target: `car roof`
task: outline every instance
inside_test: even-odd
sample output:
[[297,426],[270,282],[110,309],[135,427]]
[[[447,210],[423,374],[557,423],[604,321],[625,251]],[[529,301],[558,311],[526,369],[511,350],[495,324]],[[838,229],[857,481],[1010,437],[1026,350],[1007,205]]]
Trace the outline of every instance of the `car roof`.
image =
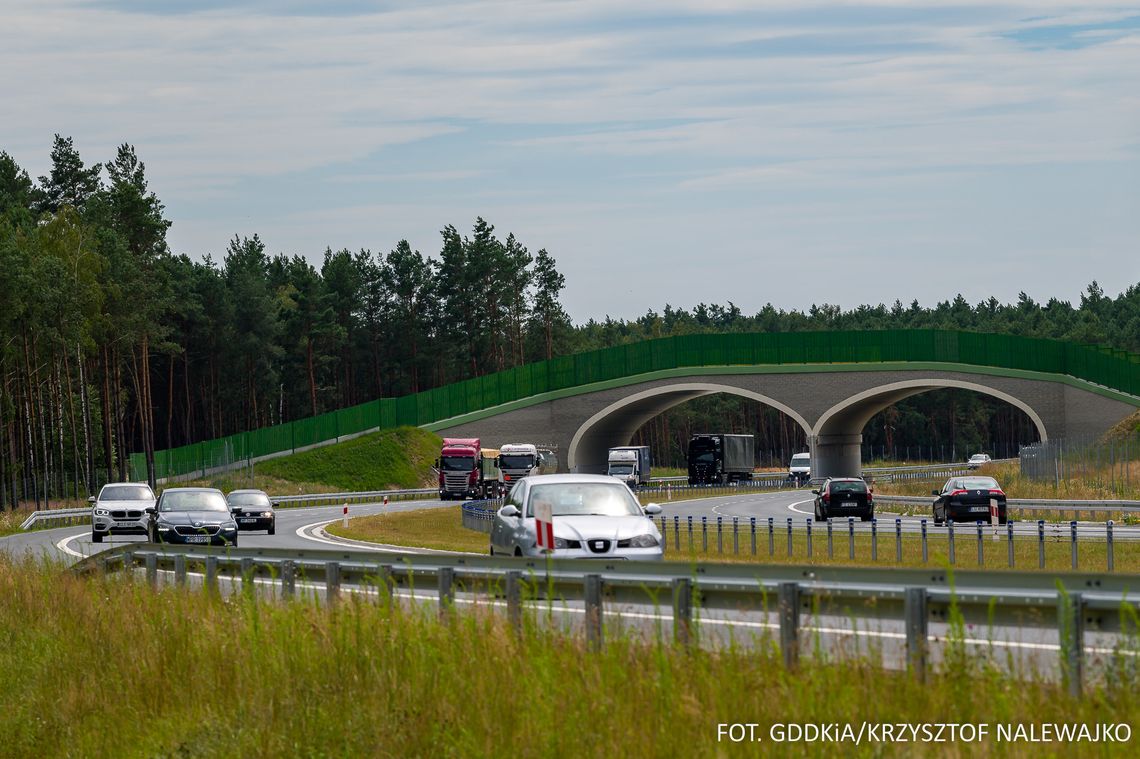
[[862,478],[850,477],[829,477],[826,479],[830,482],[859,482],[866,483]]
[[624,483],[608,475],[594,474],[548,474],[546,475],[534,475],[524,478],[521,482],[531,485],[560,484],[582,484],[586,483],[617,484],[625,487]]
[[179,488],[168,488],[163,491],[163,494],[167,493],[190,492],[205,492],[222,494],[222,491],[216,488],[202,487],[181,487]]
[[258,489],[238,489],[230,491],[229,495],[240,494],[257,494],[268,495],[265,491]]

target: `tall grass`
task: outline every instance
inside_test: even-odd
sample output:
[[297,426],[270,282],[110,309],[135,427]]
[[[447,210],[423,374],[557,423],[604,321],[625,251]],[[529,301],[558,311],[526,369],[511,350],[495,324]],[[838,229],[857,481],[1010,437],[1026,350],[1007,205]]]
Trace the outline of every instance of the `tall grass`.
[[[281,603],[240,596],[225,598],[175,587],[155,592],[130,578],[76,578],[49,566],[0,560],[0,729],[6,756],[564,756],[717,756],[761,750],[717,742],[718,722],[759,722],[766,741],[768,725],[779,722],[944,721],[1007,722],[1134,722],[1139,701],[1134,675],[1107,680],[1083,700],[1073,700],[1050,682],[1006,676],[997,662],[965,657],[924,685],[882,667],[874,655],[834,662],[810,657],[788,672],[772,648],[735,645],[715,651],[680,649],[667,640],[610,630],[603,651],[590,653],[579,639],[528,617],[520,638],[495,613],[461,613],[441,622],[434,608],[419,610],[349,599],[330,609],[305,600]],[[909,756],[959,751],[945,744],[843,745],[844,754]],[[836,748],[818,744],[782,747],[793,753],[828,753]],[[1132,746],[1104,746],[1106,754],[1133,755]],[[1041,750],[1037,745],[1007,747],[1015,756]]]

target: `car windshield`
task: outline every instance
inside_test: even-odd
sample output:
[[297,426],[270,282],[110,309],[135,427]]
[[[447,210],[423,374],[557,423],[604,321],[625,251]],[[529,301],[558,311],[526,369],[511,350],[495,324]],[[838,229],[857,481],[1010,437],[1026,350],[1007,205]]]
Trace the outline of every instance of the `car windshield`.
[[231,493],[227,498],[228,503],[232,506],[252,506],[271,507],[271,502],[268,496],[263,493]]
[[168,492],[163,494],[160,504],[160,511],[165,512],[205,511],[229,512],[229,510],[225,497],[219,492],[203,491],[185,491],[181,492]]
[[981,461],[985,460],[989,457],[984,454],[976,454],[972,456],[970,460],[975,461]]
[[792,466],[805,466],[809,465],[810,461],[810,454],[797,454],[792,457]]
[[999,486],[995,479],[987,477],[960,478],[956,483],[956,487],[960,489],[972,490],[975,489],[998,489]]
[[528,454],[517,454],[515,455],[502,455],[500,458],[500,468],[507,469],[527,469],[533,467],[535,456]]
[[633,470],[632,464],[611,464],[609,468],[609,475],[625,475],[632,474]]
[[533,516],[535,504],[541,502],[550,502],[554,516],[578,516],[585,515],[618,516],[642,516],[641,508],[625,485],[617,482],[612,484],[596,483],[564,483],[541,485],[531,488],[527,510],[527,516]]
[[835,493],[866,493],[866,483],[859,481],[833,481],[830,485],[830,490]]
[[469,471],[474,468],[474,461],[473,457],[465,456],[443,456],[441,459],[441,465],[444,470],[453,471]]
[[154,500],[154,495],[148,486],[144,485],[118,485],[104,487],[99,496],[99,501],[109,501]]

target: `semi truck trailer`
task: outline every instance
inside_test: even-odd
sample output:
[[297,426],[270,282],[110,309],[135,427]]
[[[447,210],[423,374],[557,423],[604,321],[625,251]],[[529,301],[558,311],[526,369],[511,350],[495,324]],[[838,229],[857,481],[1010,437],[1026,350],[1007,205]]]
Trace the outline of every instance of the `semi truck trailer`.
[[751,480],[755,461],[753,436],[736,434],[705,434],[693,434],[689,442],[688,457],[688,481],[689,485],[708,484],[722,484],[744,480]]

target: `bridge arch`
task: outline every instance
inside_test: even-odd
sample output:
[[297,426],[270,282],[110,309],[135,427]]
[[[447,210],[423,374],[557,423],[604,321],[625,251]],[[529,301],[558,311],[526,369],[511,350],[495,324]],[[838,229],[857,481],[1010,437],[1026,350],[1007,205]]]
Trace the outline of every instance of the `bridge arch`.
[[860,455],[863,429],[876,414],[903,399],[932,390],[949,388],[970,390],[1002,400],[1024,412],[1033,423],[1042,442],[1048,439],[1048,431],[1041,415],[1025,401],[1001,390],[980,383],[956,379],[927,377],[894,382],[863,390],[837,403],[820,415],[810,433],[813,458],[813,473],[822,476],[834,475],[855,476],[861,471]]
[[696,398],[719,393],[726,393],[748,398],[774,408],[786,414],[802,428],[810,440],[813,427],[800,413],[786,404],[766,395],[739,386],[707,382],[687,382],[670,384],[651,388],[632,394],[608,405],[591,416],[576,429],[569,444],[566,463],[570,472],[605,472],[608,448],[615,446],[627,445],[637,430],[653,418],[675,406]]

